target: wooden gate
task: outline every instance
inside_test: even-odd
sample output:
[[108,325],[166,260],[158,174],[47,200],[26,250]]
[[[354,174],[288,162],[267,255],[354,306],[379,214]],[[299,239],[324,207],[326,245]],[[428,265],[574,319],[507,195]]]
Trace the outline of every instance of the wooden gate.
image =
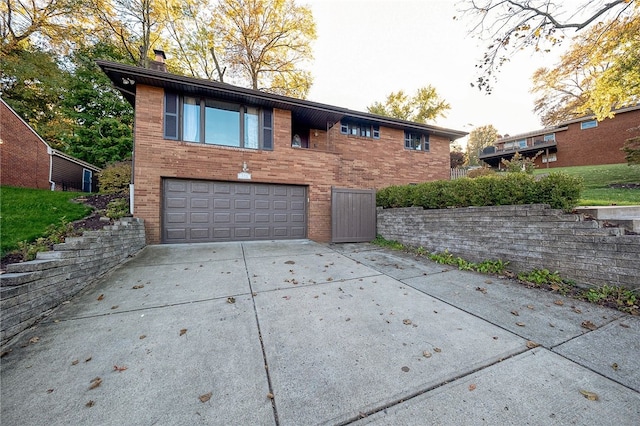
[[332,243],[360,242],[368,242],[374,240],[376,236],[376,193],[375,189],[350,189],[336,188],[332,187]]

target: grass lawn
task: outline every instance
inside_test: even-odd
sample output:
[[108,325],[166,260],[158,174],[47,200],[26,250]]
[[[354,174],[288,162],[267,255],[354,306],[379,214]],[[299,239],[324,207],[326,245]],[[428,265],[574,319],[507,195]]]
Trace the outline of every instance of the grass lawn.
[[69,201],[85,194],[76,192],[58,192],[24,188],[0,187],[0,255],[4,256],[7,252],[17,248],[19,241],[26,241],[30,242],[44,234],[50,225],[61,225],[63,221],[70,222],[80,219],[88,215],[92,209],[84,205]]
[[623,164],[551,168],[540,168],[535,170],[534,174],[544,174],[554,172],[563,172],[572,175],[581,176],[584,181],[584,190],[579,205],[584,206],[605,206],[614,204],[619,205],[640,205],[640,188],[631,189],[619,188],[610,188],[609,184],[630,184],[628,183],[640,184],[640,165],[629,166],[625,163]]

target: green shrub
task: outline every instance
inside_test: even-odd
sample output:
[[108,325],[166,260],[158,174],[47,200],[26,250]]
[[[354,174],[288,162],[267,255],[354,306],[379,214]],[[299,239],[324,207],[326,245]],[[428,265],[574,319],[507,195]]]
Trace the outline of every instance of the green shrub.
[[131,181],[131,172],[132,174],[131,162],[118,162],[109,165],[100,172],[98,176],[100,190],[98,191],[103,194],[129,194],[129,185]]
[[533,204],[537,203],[548,204],[553,208],[569,211],[576,206],[582,189],[581,179],[561,173],[552,173],[537,181],[531,175],[523,173],[508,173],[503,175],[483,176],[476,178],[462,178],[451,181],[445,180],[421,183],[417,185],[395,186],[384,188],[377,192],[377,205],[384,208],[418,206],[428,209],[434,209],[454,207]]
[[467,173],[467,177],[470,178],[475,178],[483,176],[495,175],[496,173],[497,172],[493,169],[488,167],[481,167],[483,168],[479,168],[471,170]]
[[129,202],[129,198],[119,198],[109,202],[106,208],[105,215],[112,219],[119,219],[125,216],[128,216],[130,212]]
[[640,137],[631,138],[626,140],[621,150],[625,153],[625,159],[630,165],[635,164],[640,164]]

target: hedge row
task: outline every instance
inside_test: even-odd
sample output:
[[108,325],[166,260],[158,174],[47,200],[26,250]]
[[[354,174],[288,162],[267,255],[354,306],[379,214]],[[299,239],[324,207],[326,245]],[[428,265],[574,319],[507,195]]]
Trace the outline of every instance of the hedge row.
[[426,209],[434,209],[454,207],[509,205],[532,204],[548,204],[553,208],[569,211],[576,206],[582,192],[582,178],[568,175],[564,173],[552,173],[537,180],[533,176],[522,173],[507,173],[503,175],[478,177],[474,179],[466,178],[428,182],[415,185],[391,186],[377,191],[377,206],[386,208],[420,206]]

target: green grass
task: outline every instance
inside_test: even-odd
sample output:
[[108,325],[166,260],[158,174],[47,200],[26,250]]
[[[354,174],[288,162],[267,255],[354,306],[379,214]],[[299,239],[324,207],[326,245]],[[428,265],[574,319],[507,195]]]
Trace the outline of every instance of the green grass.
[[18,247],[18,243],[22,241],[30,242],[43,235],[51,225],[60,225],[64,222],[71,222],[82,218],[88,215],[91,209],[87,206],[69,201],[85,194],[76,192],[57,192],[24,188],[0,187],[0,255],[2,256]]
[[584,181],[584,190],[578,205],[585,206],[605,206],[614,204],[619,205],[640,205],[640,189],[616,189],[608,187],[611,184],[633,183],[640,184],[640,165],[628,166],[630,165],[624,164],[552,168],[540,168],[535,170],[534,174],[544,174],[554,172],[563,172],[570,175],[581,176]]

